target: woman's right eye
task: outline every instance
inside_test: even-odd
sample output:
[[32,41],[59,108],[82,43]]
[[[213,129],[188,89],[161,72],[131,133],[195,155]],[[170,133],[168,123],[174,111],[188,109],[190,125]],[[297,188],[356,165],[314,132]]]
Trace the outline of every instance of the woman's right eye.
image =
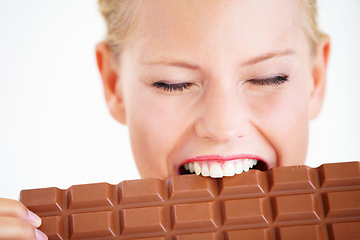
[[154,82],[153,85],[158,88],[162,88],[164,92],[181,92],[188,89],[192,86],[192,83],[187,82],[181,83],[170,84],[160,81],[158,82]]

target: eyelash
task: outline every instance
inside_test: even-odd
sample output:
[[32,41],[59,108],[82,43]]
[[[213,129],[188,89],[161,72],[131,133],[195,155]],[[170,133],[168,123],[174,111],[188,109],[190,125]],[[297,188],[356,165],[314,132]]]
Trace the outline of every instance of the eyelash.
[[288,81],[288,76],[284,75],[280,75],[269,78],[261,79],[252,79],[245,81],[248,82],[249,82],[254,85],[263,86],[278,86]]
[[189,87],[193,84],[191,83],[186,82],[184,83],[169,84],[159,81],[161,82],[154,82],[154,86],[156,86],[158,88],[163,88],[164,92],[172,92],[176,91],[181,92],[185,89],[189,89]]
[[[274,77],[262,79],[251,79],[244,82],[248,82],[252,85],[261,86],[278,86],[288,81],[288,76],[284,75],[280,75]],[[188,82],[172,84],[168,84],[164,82],[160,81],[158,82],[154,82],[153,85],[158,88],[162,88],[164,92],[181,92],[190,88],[193,84]]]

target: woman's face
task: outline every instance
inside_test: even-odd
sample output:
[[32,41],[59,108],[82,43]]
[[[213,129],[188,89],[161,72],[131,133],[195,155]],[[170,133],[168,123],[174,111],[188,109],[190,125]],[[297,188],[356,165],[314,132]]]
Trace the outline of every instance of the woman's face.
[[278,0],[263,0],[229,1],[215,0],[201,1],[156,0],[141,2],[131,40],[126,43],[120,56],[114,92],[108,99],[115,98],[117,104],[109,104],[112,114],[128,125],[132,147],[137,166],[142,177],[156,177],[165,178],[183,171],[181,167],[184,163],[194,162],[198,172],[220,178],[225,167],[225,176],[246,169],[249,161],[244,159],[257,159],[261,168],[287,165],[303,164],[306,158],[309,120],[316,115],[321,104],[323,83],[316,59],[311,53],[310,46],[302,25],[302,14],[298,1]]

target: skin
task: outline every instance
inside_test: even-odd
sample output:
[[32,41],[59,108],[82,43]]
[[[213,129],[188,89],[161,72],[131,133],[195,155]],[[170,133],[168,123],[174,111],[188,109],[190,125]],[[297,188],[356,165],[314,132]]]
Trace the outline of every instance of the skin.
[[[110,111],[116,120],[128,125],[133,153],[139,172],[143,178],[150,177],[166,178],[177,173],[179,166],[192,157],[215,155],[225,157],[242,154],[253,154],[264,161],[270,167],[303,164],[306,157],[308,138],[309,121],[319,113],[324,98],[326,70],[330,46],[328,37],[319,43],[315,52],[311,52],[309,42],[301,25],[301,12],[296,1],[280,0],[248,0],[240,1],[204,0],[191,1],[183,0],[150,0],[141,2],[134,28],[128,41],[124,42],[119,58],[114,59],[105,42],[97,44],[96,51],[98,64],[104,86],[105,95]],[[41,220],[31,213],[20,203],[14,200],[0,199],[0,239],[46,239],[36,228],[41,224]],[[260,85],[252,79],[263,79],[268,80],[275,76],[288,76],[288,81],[275,85]],[[153,85],[160,81],[167,84],[189,84],[181,91],[168,91]]]
[[[301,25],[301,10],[295,1],[280,0],[230,1],[177,1],[145,1],[141,3],[133,32],[130,38],[123,46],[119,59],[114,62],[105,43],[100,43],[97,47],[98,64],[102,76],[107,102],[112,115],[120,122],[128,125],[134,157],[139,171],[142,177],[156,177],[165,178],[177,174],[179,166],[191,157],[214,155],[225,157],[241,154],[254,154],[267,163],[268,167],[303,164],[306,157],[308,138],[309,120],[315,117],[320,110],[324,96],[326,68],[329,50],[329,39],[322,40],[315,53],[311,53],[309,41]],[[287,82],[276,86],[272,85],[258,86],[251,79],[264,79],[284,75],[289,76]],[[189,83],[189,88],[182,91],[165,91],[153,84],[159,81],[169,84],[178,84]]]
[[47,236],[37,229],[35,229],[41,225],[41,220],[38,216],[31,212],[21,203],[15,200],[7,199],[0,198],[0,239],[15,240],[31,240],[33,239],[44,240],[48,239]]

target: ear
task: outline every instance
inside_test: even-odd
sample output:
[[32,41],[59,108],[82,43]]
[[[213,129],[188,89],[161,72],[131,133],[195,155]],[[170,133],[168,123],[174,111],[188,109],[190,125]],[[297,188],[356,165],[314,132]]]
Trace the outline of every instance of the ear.
[[98,67],[100,72],[103,83],[105,96],[106,101],[111,114],[118,121],[123,124],[126,124],[125,111],[124,103],[120,86],[120,82],[119,76],[115,68],[116,64],[114,64],[110,49],[105,42],[101,42],[96,45],[96,55]]
[[312,73],[313,77],[313,85],[311,94],[310,107],[310,119],[314,119],[319,113],[322,107],[323,102],[325,93],[326,79],[326,75],[329,57],[330,49],[330,39],[327,35],[320,43],[317,47],[316,54],[314,58],[313,69]]

